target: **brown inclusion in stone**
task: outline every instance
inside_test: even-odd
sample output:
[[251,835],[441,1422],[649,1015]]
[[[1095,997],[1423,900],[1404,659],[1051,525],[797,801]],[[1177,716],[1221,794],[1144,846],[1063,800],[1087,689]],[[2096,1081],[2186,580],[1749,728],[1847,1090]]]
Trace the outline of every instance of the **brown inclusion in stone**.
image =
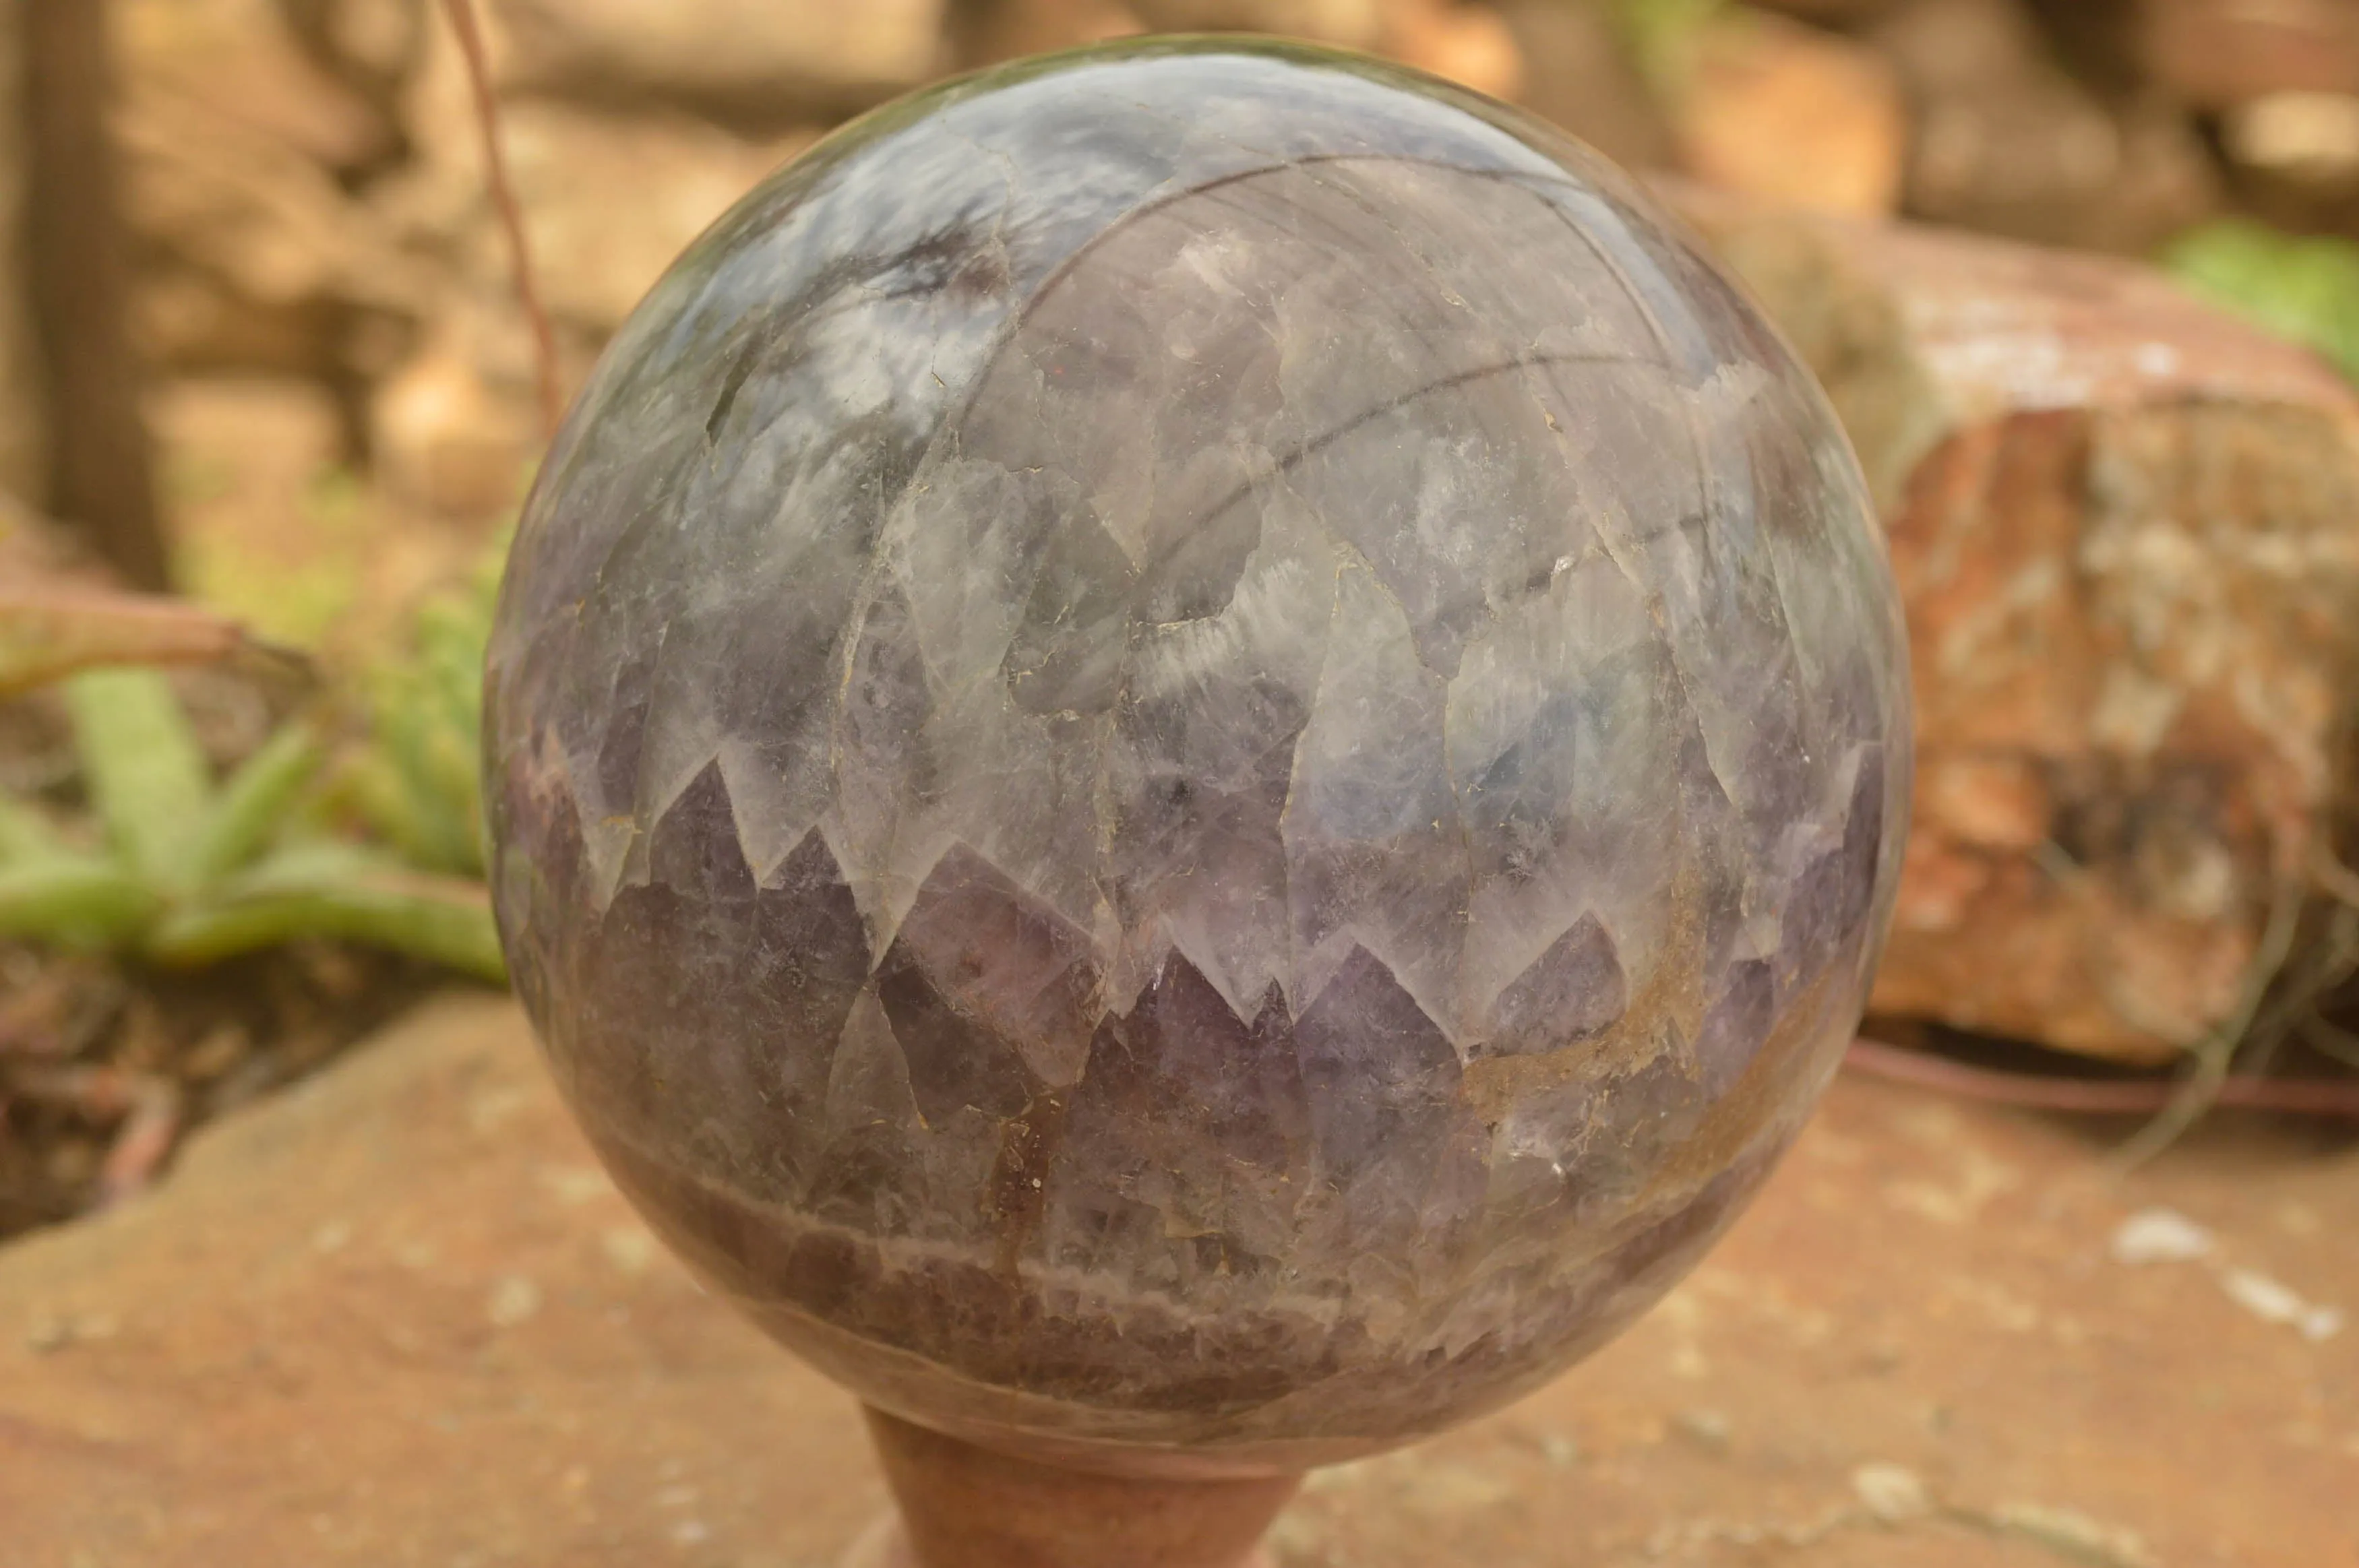
[[1668,1287],[1740,1208],[1799,1126],[1854,1024],[1889,905],[1910,787],[1906,665],[1889,576],[1855,467],[1816,387],[1731,285],[1595,156],[1512,111],[1377,64],[1271,45],[1161,41],[1028,63],[879,110],[777,173],[685,254],[616,338],[549,456],[521,524],[490,652],[485,728],[496,905],[518,987],[571,1102],[619,1182],[683,1256],[756,1321],[886,1411],[998,1450],[1142,1474],[1256,1474],[1381,1449],[1506,1401],[1596,1346]]

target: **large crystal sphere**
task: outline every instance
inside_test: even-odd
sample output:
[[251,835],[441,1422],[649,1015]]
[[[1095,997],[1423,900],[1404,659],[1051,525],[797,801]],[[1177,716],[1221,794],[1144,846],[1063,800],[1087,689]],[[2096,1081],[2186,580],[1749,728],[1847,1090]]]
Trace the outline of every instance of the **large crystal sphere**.
[[498,912],[518,984],[572,1108],[622,1187],[711,1285],[864,1400],[965,1438],[1109,1467],[1247,1471],[1332,1460],[1400,1442],[1512,1399],[1599,1345],[1690,1268],[1790,1141],[1854,1027],[1889,907],[1910,776],[1904,646],[1886,565],[1853,456],[1815,386],[1743,297],[1609,165],[1520,114],[1410,73],[1322,52],[1201,39],[1084,51],[952,83],[870,114],[775,175],[684,254],[612,344],[549,460],[518,533],[490,657],[488,723]]

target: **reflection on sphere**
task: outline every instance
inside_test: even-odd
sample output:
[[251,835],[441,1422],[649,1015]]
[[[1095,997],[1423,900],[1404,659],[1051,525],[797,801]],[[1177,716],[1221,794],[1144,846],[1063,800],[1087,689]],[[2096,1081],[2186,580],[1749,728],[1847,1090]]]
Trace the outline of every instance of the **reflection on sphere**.
[[980,1440],[1129,1465],[1296,1465],[1381,1448],[1506,1401],[1599,1345],[1693,1263],[1790,1140],[1854,1027],[1896,879],[1908,782],[1905,659],[1887,573],[1854,462],[1817,391],[1745,303],[1593,155],[1499,107],[1379,65],[1266,45],[1164,43],[1063,56],[953,84],[870,115],[774,177],[684,256],[614,343],[552,455],[520,531],[493,649],[489,716],[498,906],[518,982],[574,1108],[625,1189],[701,1273],[776,1336],[883,1408]]

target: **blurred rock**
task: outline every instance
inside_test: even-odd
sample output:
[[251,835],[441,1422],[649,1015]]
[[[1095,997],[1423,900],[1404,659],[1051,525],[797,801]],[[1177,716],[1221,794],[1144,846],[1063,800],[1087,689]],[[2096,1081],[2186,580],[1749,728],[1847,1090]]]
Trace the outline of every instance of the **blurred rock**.
[[[440,21],[427,10],[427,0],[276,0],[277,12],[288,36],[315,67],[335,80],[390,124],[397,124],[402,89],[423,59],[428,31]],[[390,151],[397,157],[407,147],[397,144]]]
[[2359,95],[2301,91],[2276,92],[2233,106],[2221,116],[2221,145],[2233,164],[2245,170],[2302,189],[2325,194],[2344,194],[2359,184]]
[[2359,234],[2359,96],[2287,92],[2258,99],[2222,114],[2219,138],[2228,161],[2232,193],[2239,211],[2279,229],[2306,233]]
[[2117,97],[2133,92],[2189,105],[2203,114],[2224,173],[2228,202],[2241,214],[2292,230],[2355,232],[2359,222],[2359,6],[2335,0],[2034,0],[2039,21],[2071,70]]
[[191,102],[212,114],[303,155],[325,168],[346,173],[381,160],[398,133],[389,118],[318,66],[307,54],[271,0],[115,0],[117,46],[123,61],[126,96],[136,102],[148,94],[165,93]]
[[370,444],[378,480],[397,501],[440,517],[480,520],[509,514],[520,503],[542,441],[528,383],[486,371],[479,348],[484,335],[467,332],[463,317],[445,324],[419,354],[376,386],[370,408]]
[[367,206],[343,193],[318,164],[273,139],[226,125],[188,102],[147,101],[132,106],[123,118],[129,218],[144,252],[140,328],[152,355],[171,368],[184,370],[259,370],[332,375],[353,366],[374,340],[364,318],[408,323],[429,308],[430,281],[413,265]]
[[1785,206],[1855,216],[1889,215],[1898,200],[1908,127],[1893,70],[1876,51],[1836,35],[1764,13],[1737,11],[1704,28],[1673,120],[1681,166],[1709,185]]
[[1604,0],[1506,0],[1501,15],[1517,42],[1526,68],[1521,103],[1626,167],[1651,168],[1669,163],[1672,154],[1670,133],[1662,111],[1631,59]]
[[310,56],[341,80],[374,83],[380,93],[406,78],[421,59],[427,29],[442,25],[440,16],[429,11],[429,0],[275,0],[284,25]]
[[764,124],[796,124],[821,114],[858,109],[921,83],[945,68],[942,0],[721,0],[658,4],[644,0],[488,0],[490,32],[498,78],[506,88],[618,103],[662,102],[700,108]]
[[1381,45],[1386,54],[1407,64],[1505,101],[1521,97],[1527,82],[1526,65],[1516,36],[1498,12],[1486,5],[1453,3],[1450,0],[1388,0]]
[[960,66],[970,69],[1020,57],[1096,43],[1145,31],[1147,26],[1124,0],[953,0],[945,24]]
[[339,178],[380,160],[398,132],[372,108],[306,61],[265,0],[205,0],[197,5],[143,0],[124,8],[124,85],[117,129],[125,153],[126,211],[142,254],[141,327],[150,352],[169,369],[289,372],[345,380],[381,369],[407,329],[429,308],[433,277],[416,265],[378,214]]
[[[1517,38],[1496,8],[1467,0],[1127,0],[1126,9],[1147,29],[1165,32],[1255,32],[1297,38],[1389,57],[1494,96],[1514,99],[1525,86],[1525,62]],[[1084,17],[1096,14],[1093,5],[1077,5],[1068,7]],[[1056,0],[1032,0],[1037,10],[1057,9]]]
[[2293,230],[2353,232],[2359,223],[2359,8],[2346,0],[2029,0],[2040,24],[2071,70],[2115,97],[2138,92],[2190,106],[2206,116],[2224,171],[2229,201],[2240,213]]
[[2277,92],[2359,93],[2359,7],[2340,0],[2135,0],[2140,61],[2166,89],[2203,108],[2223,109]]
[[[524,211],[543,299],[553,316],[602,342],[696,235],[758,182],[820,135],[816,127],[774,139],[748,140],[685,116],[660,114],[625,117],[539,100],[512,103],[503,117],[510,174]],[[499,254],[485,259],[504,274],[506,261],[498,236],[485,232],[479,240]]]
[[1286,35],[1371,52],[1379,49],[1386,27],[1386,0],[1133,0],[1132,7],[1151,30],[1161,32],[1249,31]]
[[2359,234],[2359,95],[2286,90],[2243,102],[2219,114],[2219,144],[2229,166],[2231,188],[2238,208],[2245,213],[2285,230]]
[[1916,0],[1868,32],[1898,70],[1917,125],[1906,179],[1905,206],[1913,216],[2040,243],[2139,254],[2207,214],[2217,201],[2216,181],[2205,149],[2181,111],[2164,97],[2134,90],[2108,98],[2063,70],[2048,38],[2011,0]]
[[1886,514],[1911,625],[1920,748],[1917,815],[1894,935],[1875,991],[1875,1009],[2126,1060],[2164,1060],[2231,1016],[2274,901],[2301,892],[2334,815],[2343,723],[2359,692],[2359,403],[2319,361],[2196,303],[2141,267],[1960,236],[1739,211],[1724,200],[1692,196],[1685,202],[1819,372],[1850,429]]
[[1810,22],[1831,26],[1845,26],[1871,19],[1890,12],[1902,0],[1751,0],[1764,9],[1779,12]]

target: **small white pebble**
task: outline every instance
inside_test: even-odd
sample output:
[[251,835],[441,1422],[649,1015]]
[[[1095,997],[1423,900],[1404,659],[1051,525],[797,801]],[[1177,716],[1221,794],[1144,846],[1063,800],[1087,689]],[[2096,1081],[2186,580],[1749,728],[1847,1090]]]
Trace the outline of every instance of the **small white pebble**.
[[538,1184],[561,1204],[569,1206],[577,1206],[611,1194],[614,1190],[608,1178],[597,1167],[582,1164],[553,1164],[540,1167],[535,1173]]
[[27,1330],[25,1344],[35,1355],[45,1355],[80,1344],[92,1343],[111,1338],[118,1330],[118,1322],[112,1314],[103,1313],[55,1314],[37,1318]]
[[531,1103],[533,1096],[520,1086],[501,1086],[475,1096],[467,1106],[467,1118],[473,1131],[480,1134],[495,1132],[513,1116]]
[[1539,1450],[1549,1464],[1561,1466],[1577,1463],[1580,1456],[1579,1445],[1572,1438],[1559,1433],[1548,1433],[1539,1439]]
[[2309,1303],[2288,1287],[2269,1277],[2245,1268],[2232,1268],[2221,1274],[2221,1285],[2231,1300],[2262,1320],[2279,1325],[2298,1324],[2309,1311]]
[[2293,1327],[2312,1342],[2321,1342],[2339,1333],[2344,1325],[2344,1315],[2337,1307],[2311,1303],[2278,1281],[2247,1269],[2234,1268],[2222,1272],[2221,1285],[2231,1300],[2264,1321]]
[[657,1257],[658,1248],[653,1238],[643,1229],[616,1227],[606,1230],[600,1237],[601,1250],[609,1263],[625,1275],[636,1276],[645,1273]]
[[1896,1464],[1877,1463],[1858,1466],[1850,1476],[1852,1489],[1863,1506],[1879,1521],[1891,1524],[1924,1516],[1931,1510],[1931,1499],[1924,1481],[1912,1471]]
[[2004,1504],[1987,1517],[2001,1531],[2020,1536],[2060,1553],[2105,1568],[2153,1568],[2154,1561],[2140,1537],[2129,1530],[2102,1522],[2074,1509],[2035,1504]]
[[533,1317],[540,1308],[542,1298],[538,1287],[530,1280],[519,1275],[508,1275],[499,1280],[493,1289],[487,1305],[487,1315],[495,1327],[505,1328],[516,1326]]
[[2109,1251],[2115,1261],[2128,1265],[2198,1260],[2209,1255],[2215,1245],[2211,1232],[2175,1210],[2153,1206],[2132,1215],[2113,1233]]
[[687,1546],[699,1545],[708,1541],[712,1534],[710,1527],[703,1520],[691,1519],[679,1521],[673,1526],[670,1532],[671,1540],[677,1544]]
[[1306,1478],[1302,1488],[1305,1493],[1314,1494],[1345,1490],[1358,1486],[1377,1475],[1381,1467],[1382,1460],[1361,1460],[1314,1469]]
[[2136,369],[2147,375],[2158,377],[2171,374],[2179,366],[2179,354],[2170,345],[2158,341],[2141,345],[2136,351]]
[[1681,1434],[1704,1446],[1714,1449],[1723,1449],[1730,1444],[1733,1429],[1729,1418],[1720,1411],[1707,1409],[1693,1409],[1678,1413],[1673,1422]]
[[1318,1561],[1324,1556],[1325,1539],[1320,1522],[1306,1512],[1289,1510],[1280,1515],[1266,1532],[1264,1544],[1282,1561]]

